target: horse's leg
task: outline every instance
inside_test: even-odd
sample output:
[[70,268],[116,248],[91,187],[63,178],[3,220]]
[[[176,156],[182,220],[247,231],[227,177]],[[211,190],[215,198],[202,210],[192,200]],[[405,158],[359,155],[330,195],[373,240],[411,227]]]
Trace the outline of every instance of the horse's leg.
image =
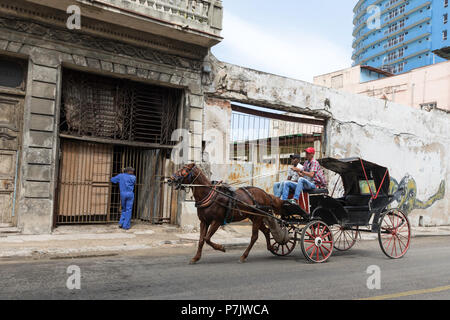
[[215,233],[221,225],[221,223],[217,221],[213,221],[209,229],[205,239],[206,243],[212,247],[213,249],[218,250],[224,252],[226,251],[223,245],[216,244],[211,241],[211,238]]
[[205,237],[209,226],[210,225],[203,221],[201,221],[200,226],[200,236],[198,245],[198,249],[196,255],[191,259],[190,264],[194,264],[201,259],[202,249],[205,241]]
[[263,231],[264,237],[265,235],[267,245],[267,249],[270,250],[270,230],[263,224],[265,223],[261,223],[261,225],[259,229],[262,233]]
[[258,238],[258,234],[259,230],[261,227],[262,223],[262,219],[258,219],[254,221],[253,220],[252,230],[252,234],[251,241],[248,247],[242,256],[241,255],[240,262],[243,263],[247,259],[248,255],[254,244],[257,240]]

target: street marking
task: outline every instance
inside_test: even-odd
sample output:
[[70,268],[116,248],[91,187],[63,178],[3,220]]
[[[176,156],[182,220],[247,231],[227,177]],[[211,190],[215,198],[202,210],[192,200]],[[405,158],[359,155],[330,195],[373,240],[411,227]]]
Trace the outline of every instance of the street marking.
[[418,290],[409,291],[391,294],[372,297],[370,298],[357,299],[360,300],[383,300],[396,298],[414,295],[417,295],[429,293],[433,293],[445,291],[450,290],[450,284],[449,286],[445,286],[428,289]]

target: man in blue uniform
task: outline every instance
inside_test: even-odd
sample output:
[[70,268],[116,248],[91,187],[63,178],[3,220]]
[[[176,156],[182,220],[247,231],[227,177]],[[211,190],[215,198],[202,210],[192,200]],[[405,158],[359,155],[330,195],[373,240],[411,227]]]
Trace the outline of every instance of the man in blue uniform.
[[115,184],[119,184],[121,203],[122,208],[121,217],[119,223],[119,227],[126,230],[130,229],[131,218],[134,199],[134,186],[136,182],[136,177],[134,174],[134,169],[130,167],[126,167],[124,172],[112,178],[111,182]]

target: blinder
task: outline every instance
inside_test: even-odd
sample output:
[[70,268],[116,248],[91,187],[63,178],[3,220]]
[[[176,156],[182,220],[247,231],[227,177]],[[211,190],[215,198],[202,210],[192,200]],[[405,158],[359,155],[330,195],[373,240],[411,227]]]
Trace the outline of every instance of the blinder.
[[168,182],[169,185],[174,185],[176,190],[184,189],[186,188],[181,185],[183,185],[183,181],[187,178],[187,183],[191,184],[192,180],[193,170],[196,166],[195,165],[190,169],[186,166],[183,167],[183,168],[172,175]]

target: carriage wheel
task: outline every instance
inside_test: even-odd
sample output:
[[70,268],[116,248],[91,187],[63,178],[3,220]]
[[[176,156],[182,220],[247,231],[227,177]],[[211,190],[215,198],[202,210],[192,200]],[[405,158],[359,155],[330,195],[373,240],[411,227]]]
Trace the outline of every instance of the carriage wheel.
[[357,226],[355,231],[355,229],[347,229],[344,227],[340,225],[332,225],[331,229],[333,233],[334,244],[334,248],[340,251],[344,251],[348,250],[354,246],[356,242],[359,235],[358,227]]
[[301,240],[301,245],[302,251],[305,257],[310,261],[316,263],[321,263],[326,261],[331,256],[333,249],[333,235],[331,230],[326,223],[316,220],[317,221],[312,221],[307,224],[302,231]]
[[277,256],[286,256],[290,254],[294,249],[296,245],[297,240],[297,236],[295,227],[291,226],[288,227],[289,237],[289,242],[285,244],[281,244],[277,243],[270,232],[270,246],[269,251],[273,254]]
[[381,215],[378,234],[378,239],[382,250],[389,258],[396,259],[403,257],[409,248],[411,236],[410,225],[408,218],[404,213],[396,209],[393,209]]

